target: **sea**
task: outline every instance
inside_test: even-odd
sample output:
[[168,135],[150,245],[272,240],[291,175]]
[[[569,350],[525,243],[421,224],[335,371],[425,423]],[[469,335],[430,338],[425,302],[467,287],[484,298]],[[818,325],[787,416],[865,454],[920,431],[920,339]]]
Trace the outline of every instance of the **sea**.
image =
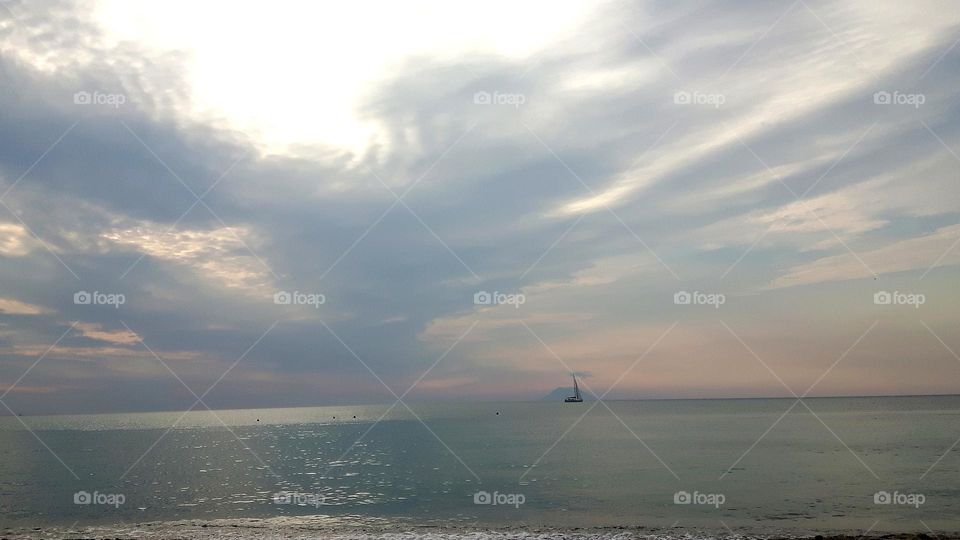
[[230,519],[379,526],[380,530],[418,526],[482,530],[644,528],[661,531],[698,531],[761,536],[799,536],[818,533],[877,534],[883,532],[939,533],[960,530],[960,396],[831,398],[551,402],[401,403],[384,405],[57,416],[0,417],[0,529],[89,527],[182,521],[194,524]]

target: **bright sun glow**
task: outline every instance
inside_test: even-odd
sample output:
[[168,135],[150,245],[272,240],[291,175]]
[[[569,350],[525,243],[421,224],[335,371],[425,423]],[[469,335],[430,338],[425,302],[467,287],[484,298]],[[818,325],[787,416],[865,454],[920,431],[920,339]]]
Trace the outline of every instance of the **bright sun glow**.
[[326,144],[360,152],[377,137],[377,124],[358,117],[357,107],[367,97],[377,81],[397,75],[402,62],[413,55],[440,52],[451,60],[469,54],[496,54],[518,59],[532,56],[571,31],[584,15],[584,5],[543,1],[518,3],[501,0],[465,5],[433,0],[398,3],[351,2],[347,3],[299,3],[286,9],[273,3],[268,11],[260,3],[169,1],[162,4],[122,0],[104,0],[97,6],[97,18],[114,41],[130,40],[155,50],[179,50],[190,54],[187,69],[193,103],[190,113],[225,117],[234,127],[252,134],[268,152],[285,152],[292,145]]

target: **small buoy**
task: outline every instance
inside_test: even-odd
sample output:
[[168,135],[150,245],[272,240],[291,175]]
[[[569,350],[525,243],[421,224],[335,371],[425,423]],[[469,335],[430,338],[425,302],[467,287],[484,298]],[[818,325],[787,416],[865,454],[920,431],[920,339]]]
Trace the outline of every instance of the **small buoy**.
[[336,416],[333,416],[333,419],[336,419]]
[[355,420],[357,418],[355,414],[353,417]]
[[500,412],[498,411],[497,410],[496,415],[500,415]]
[[260,419],[259,418],[255,421],[260,422]]

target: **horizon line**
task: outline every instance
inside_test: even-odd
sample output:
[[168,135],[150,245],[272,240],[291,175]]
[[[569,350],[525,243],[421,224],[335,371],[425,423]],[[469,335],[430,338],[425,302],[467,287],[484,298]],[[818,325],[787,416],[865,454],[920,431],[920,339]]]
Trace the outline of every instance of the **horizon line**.
[[[744,396],[714,397],[670,397],[648,398],[607,398],[600,400],[593,399],[588,401],[618,402],[623,401],[717,401],[740,400],[776,400],[819,399],[850,399],[883,398],[940,397],[960,397],[960,393],[934,393],[930,394],[882,394],[805,396],[800,398],[793,396]],[[284,409],[307,409],[311,408],[389,406],[389,402],[367,403],[252,407],[238,408],[232,407],[228,408],[188,409],[130,410],[126,411],[37,414],[0,414],[0,418],[22,416],[37,417],[73,416],[86,416],[120,414],[155,414],[160,413],[215,412]],[[563,402],[541,398],[522,400],[434,400],[404,400],[411,403],[475,403],[479,404],[492,403],[561,403]]]

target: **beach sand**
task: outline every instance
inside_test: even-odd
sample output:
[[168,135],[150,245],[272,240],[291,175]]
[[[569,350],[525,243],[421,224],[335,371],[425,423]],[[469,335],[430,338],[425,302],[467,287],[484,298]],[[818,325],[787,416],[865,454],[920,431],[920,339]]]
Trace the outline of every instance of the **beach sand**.
[[924,533],[874,533],[864,536],[853,533],[831,534],[741,534],[734,531],[702,531],[680,528],[613,527],[591,528],[568,528],[510,527],[495,529],[485,529],[470,526],[408,525],[361,526],[331,523],[327,520],[313,522],[308,518],[195,520],[111,525],[60,527],[0,528],[0,539],[140,539],[279,540],[283,539],[304,540],[311,539],[334,540],[570,540],[698,540],[702,539],[759,540],[960,540],[960,532],[940,534]]

